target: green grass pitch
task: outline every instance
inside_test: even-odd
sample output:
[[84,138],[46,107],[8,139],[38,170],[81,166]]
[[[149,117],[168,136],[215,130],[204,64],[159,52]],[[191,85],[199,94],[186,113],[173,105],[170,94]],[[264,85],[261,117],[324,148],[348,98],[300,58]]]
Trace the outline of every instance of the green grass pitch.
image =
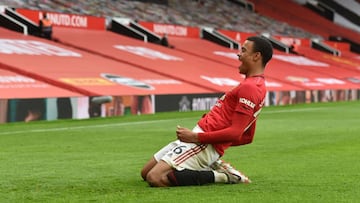
[[327,103],[264,108],[258,122],[257,131],[254,142],[249,145],[229,149],[223,159],[228,161],[251,178],[254,183],[246,185],[240,184],[234,185],[220,184],[197,187],[151,188],[140,178],[140,171],[144,163],[160,148],[175,138],[176,125],[192,128],[203,112],[171,113],[85,120],[67,120],[50,122],[14,123],[0,125],[0,202],[208,202],[360,202],[360,102],[345,102],[343,103]]

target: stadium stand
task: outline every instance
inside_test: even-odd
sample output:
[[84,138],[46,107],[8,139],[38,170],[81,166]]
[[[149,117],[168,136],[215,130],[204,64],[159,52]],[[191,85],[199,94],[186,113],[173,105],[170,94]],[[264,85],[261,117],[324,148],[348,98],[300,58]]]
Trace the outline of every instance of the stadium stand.
[[358,12],[359,12],[360,7],[356,2],[349,0],[351,1],[340,1],[328,0],[326,1],[322,0],[318,0],[323,3],[335,12],[342,16],[351,22],[357,25],[358,26],[360,26],[360,17]]
[[[232,81],[237,81],[242,78],[233,74],[233,69],[222,64],[199,58],[189,54],[180,52],[176,50],[153,44],[147,43],[127,37],[122,36],[108,31],[87,31],[89,30],[74,31],[64,28],[56,28],[54,37],[58,38],[60,42],[67,44],[65,45],[73,46],[79,49],[103,56],[116,61],[134,66],[144,70],[150,71],[158,74],[162,74],[175,79],[179,81],[189,83],[203,88],[212,90],[212,92],[216,92],[221,91],[222,88],[206,80],[198,80],[198,78],[205,77],[232,78]],[[99,38],[106,39],[106,41],[98,41]]]
[[[227,56],[221,55],[216,59],[218,52],[222,47],[205,42],[200,39],[192,39],[199,41],[191,44],[198,44],[197,49],[190,45],[190,39],[188,46],[183,45],[180,53],[177,46],[181,43],[175,42],[175,49],[169,49],[161,46],[149,44],[143,44],[143,42],[111,33],[106,31],[101,31],[94,33],[87,30],[73,32],[65,28],[56,30],[59,40],[69,45],[98,54],[125,63],[159,74],[161,73],[180,81],[186,82],[200,87],[213,89],[214,92],[220,91],[224,88],[205,80],[198,80],[198,78],[205,78],[209,79],[220,78],[228,78],[229,85],[240,78],[234,74],[234,65],[237,61],[237,57],[232,57],[227,65],[220,61],[227,61]],[[309,88],[309,84],[299,84],[295,81],[288,82],[287,78],[294,72],[308,78],[323,78],[327,78],[337,80],[345,80],[338,84],[334,83],[331,87],[318,83],[310,88],[317,89],[322,89],[326,88],[337,89],[343,89],[345,86],[349,88],[358,88],[359,86],[346,81],[346,77],[336,75],[337,68],[330,65],[318,62],[319,58],[312,60],[301,56],[291,55],[281,55],[278,51],[273,60],[273,64],[269,64],[267,71],[267,75],[269,79],[279,80],[279,82],[303,88]],[[170,56],[175,56],[180,60],[163,60],[166,58],[158,58],[157,60],[149,59],[149,57],[160,56],[163,54]],[[353,76],[360,77],[356,72],[350,72],[344,73],[348,77]],[[105,38],[109,40],[99,42],[95,42],[97,38]],[[231,50],[223,51],[228,54],[236,54],[236,51]],[[143,56],[149,53],[157,53],[148,57]],[[210,60],[204,56],[206,55],[211,58],[213,55],[215,60]],[[119,47],[119,50],[114,51],[113,47]],[[128,51],[131,49],[140,49],[133,51]],[[324,65],[327,69],[321,69]]]
[[339,0],[333,0],[336,2],[346,8],[350,10],[354,13],[359,15],[360,5],[358,0],[357,2],[354,0],[349,0],[345,1]]
[[349,78],[355,77],[356,78],[360,78],[360,73],[357,69],[358,66],[355,66],[355,62],[354,64],[349,64],[345,62],[351,61],[345,58],[341,58],[333,56],[333,55],[316,50],[309,47],[300,46],[298,50],[298,54],[299,53],[306,57],[315,61],[318,61],[327,64],[327,66],[307,66],[306,69],[315,72],[320,73],[325,76],[325,75],[329,75],[335,78],[346,80]]
[[[210,60],[214,61],[228,65],[232,67],[237,67],[238,65],[236,53],[236,51],[229,50],[228,48],[220,46],[207,40],[196,38],[170,37],[172,36],[168,37],[174,47],[178,50],[187,53]],[[193,46],[195,44],[198,46]],[[226,56],[228,57],[223,57]]]
[[[126,95],[154,93],[158,94],[191,93],[206,93],[215,91],[208,88],[203,88],[199,85],[193,85],[189,84],[184,81],[178,81],[157,71],[146,71],[141,64],[132,64],[123,59],[124,55],[119,56],[114,47],[115,43],[109,46],[109,42],[105,43],[95,39],[102,38],[107,38],[117,42],[125,40],[132,40],[136,43],[143,43],[129,38],[118,36],[112,33],[104,31],[82,31],[67,29],[68,35],[62,34],[66,40],[67,37],[77,42],[76,46],[80,47],[82,43],[86,45],[82,50],[69,47],[56,43],[30,36],[24,36],[15,32],[5,30],[0,27],[0,37],[6,39],[6,41],[0,41],[3,47],[7,46],[12,48],[7,50],[8,52],[7,57],[2,57],[0,64],[0,68],[11,70],[16,72],[41,81],[45,81],[53,85],[79,93],[83,95],[93,96],[104,95],[117,95],[122,94]],[[91,52],[95,53],[97,50],[101,50],[105,53],[112,53],[112,57],[119,57],[118,61],[104,58],[105,55],[96,55],[91,53],[89,47],[97,47]],[[140,81],[145,79],[151,79],[169,83],[159,85],[148,80],[149,87],[143,85]],[[107,80],[113,80],[124,85],[115,85]],[[106,77],[105,74],[116,75],[112,78]],[[58,29],[57,35],[62,32]],[[129,53],[129,59],[133,58]],[[147,46],[157,46],[148,44]],[[64,96],[72,96],[70,95],[61,95]],[[156,90],[152,90],[155,86]],[[22,48],[22,51],[17,49]]]
[[[228,0],[206,1],[178,1],[172,0],[168,1],[168,5],[146,3],[139,1],[127,1],[123,3],[119,1],[90,1],[60,0],[52,1],[16,0],[18,1],[5,0],[3,4],[17,8],[19,7],[32,9],[79,14],[83,14],[106,17],[124,17],[131,18],[135,20],[141,20],[153,22],[175,24],[189,26],[208,26],[212,27],[232,30],[236,30],[244,32],[260,33],[265,32],[275,35],[283,35],[297,37],[319,37],[319,36],[306,31],[298,27],[291,26],[283,21],[277,21],[250,11],[237,5]],[[217,15],[212,15],[212,13],[217,13]]]
[[[145,3],[141,1],[76,1],[55,0],[49,1],[18,0],[12,1],[6,0],[1,3],[17,8],[26,8],[17,10],[36,23],[44,11],[51,17],[80,20],[78,25],[54,23],[52,40],[48,40],[23,34],[21,30],[11,31],[0,27],[0,88],[7,90],[1,92],[0,103],[16,104],[14,99],[39,98],[71,98],[73,103],[83,110],[73,118],[83,118],[104,115],[100,108],[106,108],[108,113],[117,106],[122,106],[124,101],[132,113],[158,112],[166,110],[178,110],[166,104],[168,98],[202,98],[207,101],[242,81],[242,76],[236,74],[239,63],[237,55],[238,47],[231,49],[200,38],[202,29],[213,29],[241,45],[248,35],[262,34],[286,47],[282,50],[276,49],[272,60],[268,65],[266,71],[268,95],[265,105],[281,105],[301,102],[320,101],[353,100],[360,98],[360,55],[352,52],[350,43],[325,40],[334,35],[357,41],[359,34],[334,24],[297,3],[277,0],[269,1],[251,0],[257,13],[228,0],[175,1],[169,0],[164,3]],[[113,17],[131,19],[139,32],[145,29],[157,36],[167,36],[168,46],[161,46],[157,41],[132,38],[109,30]],[[314,41],[332,49],[334,54],[329,54],[313,48]],[[184,36],[168,33],[166,28],[177,29],[185,29]],[[137,110],[142,102],[147,103],[144,111]],[[156,23],[162,26],[161,33],[154,28]],[[105,113],[109,115],[121,115],[125,112],[124,108],[119,114]],[[303,15],[292,16],[294,11]],[[86,22],[84,27],[80,27],[81,22]],[[102,107],[102,102],[111,104]],[[312,22],[323,24],[314,26]],[[165,105],[159,105],[162,99]],[[7,121],[12,121],[17,119],[11,118]],[[0,115],[5,120],[6,115]],[[212,106],[208,104],[202,106]]]
[[330,35],[336,36],[340,36],[345,37],[352,40],[358,44],[360,43],[360,34],[354,31],[333,23],[333,22],[321,17],[315,13],[308,9],[292,1],[272,0],[274,1],[258,0],[248,0],[255,4],[256,11],[263,15],[265,15],[281,21],[286,22],[294,26],[300,27],[312,33],[315,33],[321,36],[325,39],[329,39]]
[[355,54],[349,51],[349,49],[342,49],[341,52],[341,56],[336,56],[316,50],[312,48],[305,46],[299,46],[297,52],[300,54],[310,58],[332,64],[333,65],[337,67],[341,67],[341,71],[340,69],[339,72],[343,71],[347,71],[343,69],[348,69],[353,71],[358,72],[358,67],[360,67],[360,61],[357,54]]

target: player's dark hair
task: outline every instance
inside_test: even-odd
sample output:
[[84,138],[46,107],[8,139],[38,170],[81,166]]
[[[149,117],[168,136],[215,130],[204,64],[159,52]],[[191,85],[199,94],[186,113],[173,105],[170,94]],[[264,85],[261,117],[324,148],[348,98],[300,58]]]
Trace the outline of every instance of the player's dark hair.
[[265,67],[272,57],[273,53],[273,48],[269,40],[266,38],[262,36],[250,36],[252,37],[248,37],[247,40],[254,42],[253,51],[256,52],[260,52],[262,57],[262,63],[263,67]]

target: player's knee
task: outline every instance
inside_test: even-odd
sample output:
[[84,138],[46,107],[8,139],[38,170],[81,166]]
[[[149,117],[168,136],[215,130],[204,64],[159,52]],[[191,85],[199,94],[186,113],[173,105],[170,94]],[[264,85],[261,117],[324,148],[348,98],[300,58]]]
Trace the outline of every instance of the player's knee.
[[146,181],[148,182],[150,186],[155,187],[159,187],[163,185],[162,183],[161,176],[156,173],[150,172],[148,173],[147,173],[146,177]]
[[144,167],[141,171],[141,177],[144,178],[142,179],[146,181],[147,173],[148,175],[148,169],[147,171]]
[[147,173],[146,177],[146,181],[148,182],[150,186],[152,186],[156,187],[160,181],[159,177],[154,173],[152,172],[148,172],[150,173]]

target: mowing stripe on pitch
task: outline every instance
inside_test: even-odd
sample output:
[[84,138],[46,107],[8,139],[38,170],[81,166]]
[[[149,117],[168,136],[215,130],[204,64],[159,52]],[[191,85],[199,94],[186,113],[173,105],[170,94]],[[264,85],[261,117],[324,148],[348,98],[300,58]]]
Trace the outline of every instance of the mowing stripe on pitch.
[[[124,122],[120,123],[102,124],[96,125],[65,127],[60,128],[38,129],[28,130],[0,132],[0,135],[23,134],[21,133],[36,133],[60,131],[65,131],[83,129],[97,128],[116,127],[121,126],[138,125],[155,123],[170,122],[182,120],[195,119],[201,118],[199,117],[190,117],[192,118],[170,119],[162,120],[144,121]],[[318,107],[320,108],[315,108],[295,109],[283,110],[269,111],[265,111],[260,114],[289,113],[303,112],[310,111],[323,110],[328,108],[322,107],[324,108]]]

